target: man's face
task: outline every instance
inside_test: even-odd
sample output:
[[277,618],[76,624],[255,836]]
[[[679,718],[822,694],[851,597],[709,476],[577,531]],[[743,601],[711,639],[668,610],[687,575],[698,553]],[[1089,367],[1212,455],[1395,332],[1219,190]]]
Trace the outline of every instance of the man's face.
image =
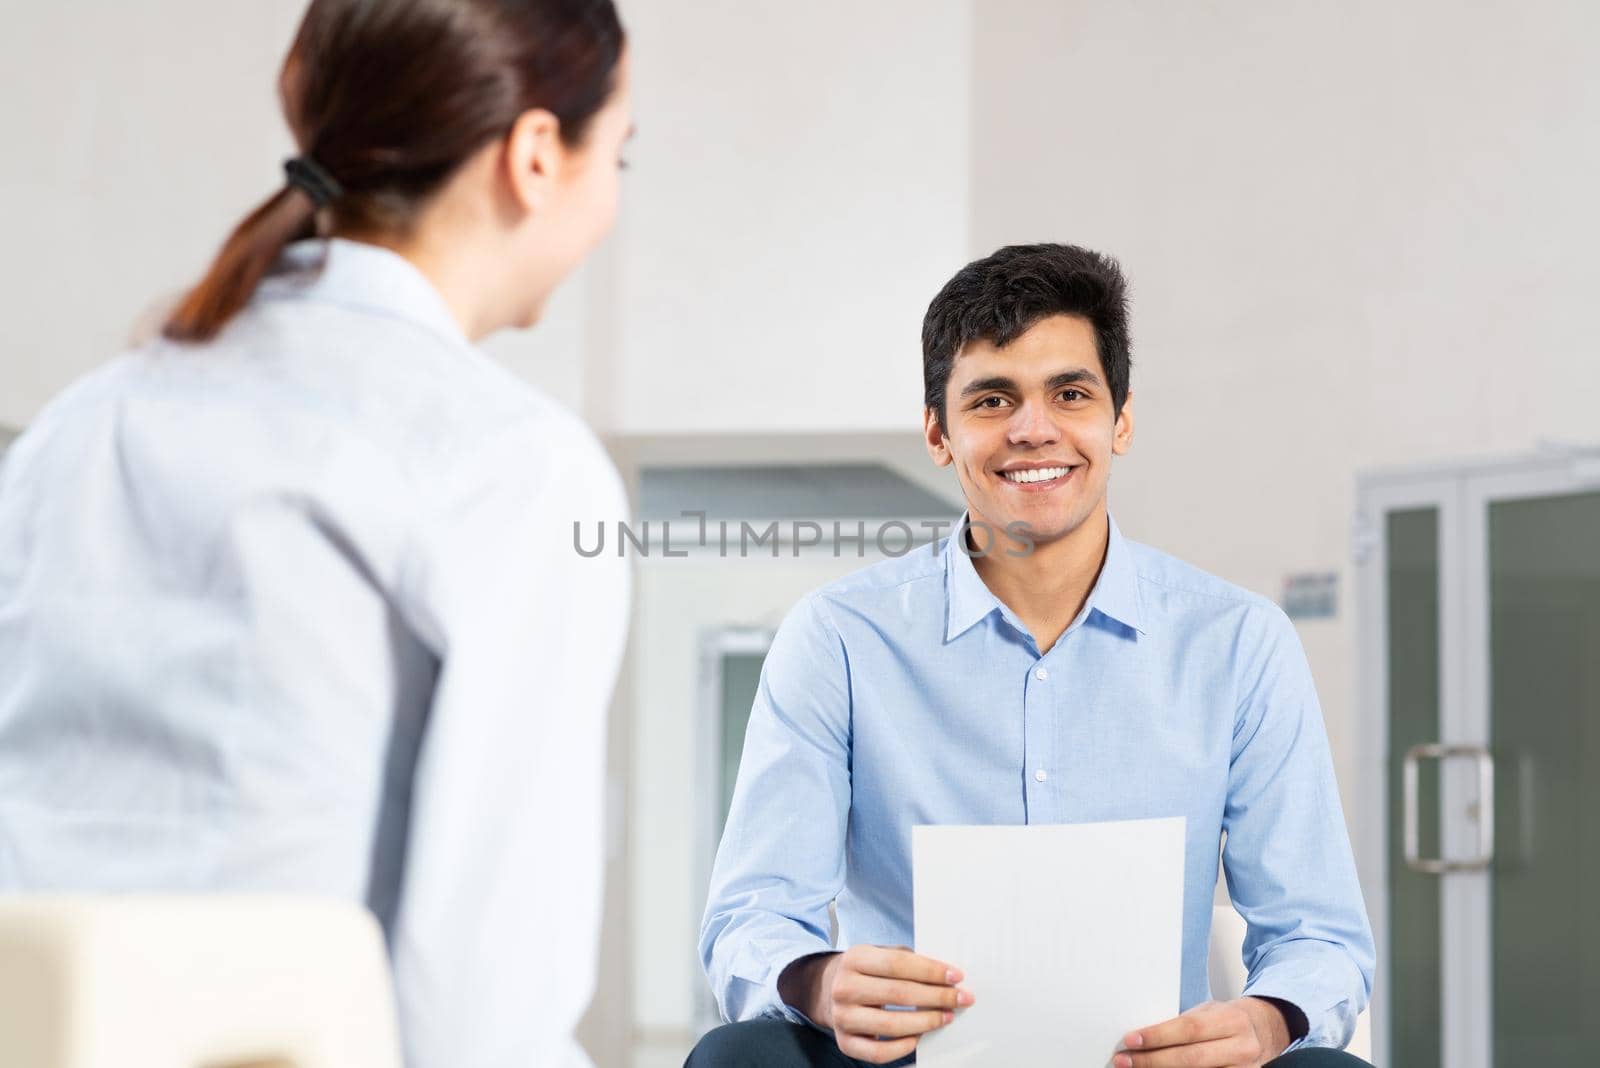
[[1112,456],[1127,452],[1133,431],[1131,393],[1120,414],[1115,413],[1091,324],[1080,316],[1058,315],[1045,318],[1001,350],[988,341],[971,342],[956,357],[946,392],[946,423],[942,431],[934,411],[926,412],[926,444],[936,464],[954,466],[974,523],[988,523],[997,534],[1014,521],[1026,524],[1035,543],[1049,543],[1069,533],[1102,511]]

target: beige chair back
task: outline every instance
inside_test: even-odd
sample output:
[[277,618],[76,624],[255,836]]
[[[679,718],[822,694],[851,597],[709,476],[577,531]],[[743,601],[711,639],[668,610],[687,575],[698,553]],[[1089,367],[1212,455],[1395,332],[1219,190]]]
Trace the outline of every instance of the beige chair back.
[[139,896],[69,897],[0,897],[0,1032],[5,1068],[401,1068],[398,1034],[385,947],[376,921],[360,907],[334,901],[246,896],[147,897]]

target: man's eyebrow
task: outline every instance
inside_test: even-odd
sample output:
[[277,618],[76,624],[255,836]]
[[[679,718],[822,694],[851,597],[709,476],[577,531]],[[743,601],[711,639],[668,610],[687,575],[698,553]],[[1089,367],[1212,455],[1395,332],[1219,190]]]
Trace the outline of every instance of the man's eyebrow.
[[1089,384],[1097,386],[1103,385],[1099,376],[1089,369],[1081,368],[1057,374],[1048,379],[1045,387],[1053,390],[1067,385],[1078,384]]
[[1013,379],[1002,376],[994,376],[973,381],[961,389],[960,396],[963,398],[980,393],[996,390],[1016,392],[1017,386]]

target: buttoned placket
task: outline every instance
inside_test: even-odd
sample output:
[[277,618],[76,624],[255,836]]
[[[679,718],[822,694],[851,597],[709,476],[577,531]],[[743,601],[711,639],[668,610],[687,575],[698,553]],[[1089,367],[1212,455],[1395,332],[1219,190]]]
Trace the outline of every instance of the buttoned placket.
[[[1061,780],[1063,755],[1056,752],[1063,726],[1057,721],[1061,711],[1061,703],[1058,699],[1062,680],[1057,653],[1071,640],[1093,610],[1091,604],[1086,603],[1079,614],[1045,654],[1039,655],[1029,667],[1024,683],[1025,815],[1027,824],[1050,824],[1064,822],[1061,800],[1065,783]],[[1028,642],[1030,650],[1037,652],[1037,647],[1030,635]],[[1049,661],[1055,657],[1059,666],[1052,670]],[[1018,621],[1018,629],[1027,634]]]
[[1059,731],[1056,722],[1055,680],[1047,661],[1047,655],[1037,657],[1028,668],[1024,681],[1024,753],[1026,764],[1024,770],[1026,823],[1041,824],[1059,822],[1056,800],[1060,791],[1055,779],[1058,770],[1055,746]]

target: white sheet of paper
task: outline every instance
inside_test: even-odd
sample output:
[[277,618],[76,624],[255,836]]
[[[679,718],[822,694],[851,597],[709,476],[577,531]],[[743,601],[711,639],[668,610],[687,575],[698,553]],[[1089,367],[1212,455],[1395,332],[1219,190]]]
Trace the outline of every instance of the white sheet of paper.
[[987,1068],[1034,1065],[1056,1068],[1103,1068],[1127,1032],[1177,1015],[1180,1001],[1185,819],[1179,817],[1089,824],[1018,826],[918,826],[913,828],[915,951],[961,968],[976,1002],[945,1027],[923,1037],[918,1046],[918,1068]]

